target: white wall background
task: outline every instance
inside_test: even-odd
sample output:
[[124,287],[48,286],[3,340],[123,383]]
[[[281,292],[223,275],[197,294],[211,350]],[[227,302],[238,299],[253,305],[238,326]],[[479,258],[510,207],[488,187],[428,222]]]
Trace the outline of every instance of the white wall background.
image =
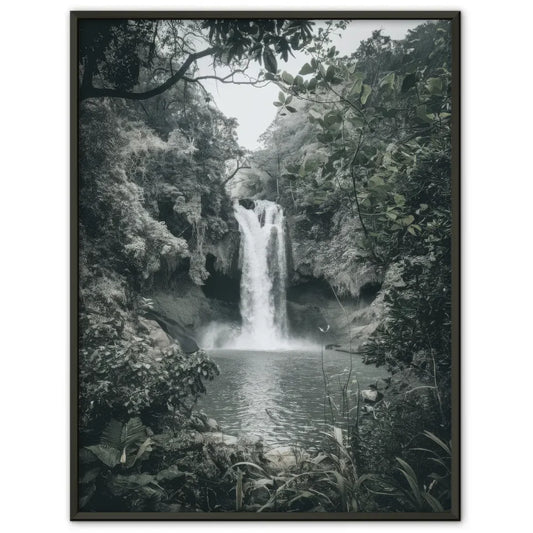
[[[531,387],[533,371],[531,341],[532,321],[532,150],[532,10],[528,2],[516,0],[467,2],[397,1],[359,5],[346,1],[301,0],[266,2],[145,1],[85,2],[10,1],[3,4],[0,33],[1,79],[0,115],[2,142],[0,185],[1,274],[0,279],[0,402],[2,435],[0,441],[0,522],[4,531],[97,531],[134,530],[237,531],[262,530],[292,531],[317,530],[325,527],[341,531],[414,531],[459,529],[470,532],[527,531],[532,492]],[[463,523],[156,523],[68,523],[68,516],[68,230],[69,226],[68,203],[68,10],[84,8],[156,9],[241,8],[258,8],[459,9],[463,11],[463,379]]]

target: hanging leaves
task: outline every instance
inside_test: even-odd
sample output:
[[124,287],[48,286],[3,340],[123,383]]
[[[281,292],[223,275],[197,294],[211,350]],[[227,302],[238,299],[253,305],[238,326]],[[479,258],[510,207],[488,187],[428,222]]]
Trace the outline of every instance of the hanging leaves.
[[265,47],[264,51],[263,52],[263,60],[265,67],[268,71],[272,73],[276,73],[277,71],[277,61],[273,52],[269,47]]

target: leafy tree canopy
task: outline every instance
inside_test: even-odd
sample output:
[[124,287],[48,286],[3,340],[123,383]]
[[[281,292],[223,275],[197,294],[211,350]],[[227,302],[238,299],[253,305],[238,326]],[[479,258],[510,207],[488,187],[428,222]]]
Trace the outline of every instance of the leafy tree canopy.
[[[225,65],[231,68],[231,74],[225,77],[209,76],[224,82],[233,82],[235,73],[244,73],[250,61],[256,61],[263,66],[267,72],[276,74],[278,67],[277,56],[286,61],[291,53],[306,46],[312,38],[313,21],[304,20],[220,19],[194,20],[135,20],[90,19],[80,21],[80,99],[104,96],[143,100],[161,94],[181,80],[199,83],[202,79],[190,77],[196,61],[204,57],[212,56],[214,68]],[[243,83],[259,83],[260,78]]]

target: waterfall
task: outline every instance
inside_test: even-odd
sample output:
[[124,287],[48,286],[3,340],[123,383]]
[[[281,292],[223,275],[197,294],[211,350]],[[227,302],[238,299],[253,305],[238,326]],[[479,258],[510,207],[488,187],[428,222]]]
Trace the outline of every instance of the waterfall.
[[254,209],[247,209],[237,203],[234,205],[235,216],[239,224],[241,239],[240,255],[242,264],[241,295],[240,308],[242,319],[242,326],[240,334],[236,341],[236,347],[268,350],[281,347],[287,344],[287,307],[286,296],[287,268],[285,238],[284,217],[282,208],[274,202],[256,199]]

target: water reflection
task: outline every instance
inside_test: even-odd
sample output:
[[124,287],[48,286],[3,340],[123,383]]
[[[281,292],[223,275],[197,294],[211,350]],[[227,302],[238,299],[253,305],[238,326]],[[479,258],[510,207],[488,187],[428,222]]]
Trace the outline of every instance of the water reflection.
[[[320,431],[324,430],[324,412],[329,413],[329,406],[324,404],[325,397],[321,355],[320,351],[297,351],[279,352],[224,350],[214,350],[209,353],[220,367],[221,375],[208,385],[207,395],[199,402],[199,407],[218,421],[224,433],[235,435],[254,435],[263,438],[266,443],[273,445],[301,444],[309,447],[319,444],[322,438]],[[349,375],[350,355],[338,352],[326,351],[324,361],[325,372],[328,378],[329,390],[334,392],[332,402],[340,408],[341,396],[339,392]],[[362,388],[367,387],[377,379],[388,375],[384,369],[362,364],[360,356],[352,356],[352,381],[358,379]]]

